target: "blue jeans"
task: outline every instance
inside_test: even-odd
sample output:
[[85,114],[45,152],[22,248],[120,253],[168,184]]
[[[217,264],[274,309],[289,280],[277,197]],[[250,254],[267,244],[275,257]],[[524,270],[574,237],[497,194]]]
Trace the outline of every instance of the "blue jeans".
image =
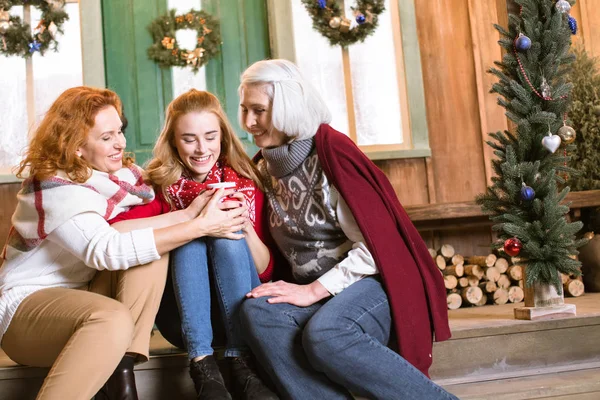
[[213,327],[211,321],[211,300],[209,274],[209,267],[213,275],[216,294],[227,337],[225,357],[237,357],[249,351],[241,333],[239,311],[246,294],[260,283],[250,251],[245,240],[233,240],[209,237],[197,239],[171,252],[173,286],[181,320],[181,325],[184,342],[190,359],[212,354]]
[[389,340],[392,320],[387,296],[378,278],[368,277],[353,284],[334,297],[307,307],[299,307],[288,304],[268,304],[267,298],[247,299],[242,306],[241,317],[247,341],[255,355],[270,375],[284,399],[352,399],[350,392],[371,399],[399,399],[416,400],[457,399],[435,384],[398,354],[386,346]]

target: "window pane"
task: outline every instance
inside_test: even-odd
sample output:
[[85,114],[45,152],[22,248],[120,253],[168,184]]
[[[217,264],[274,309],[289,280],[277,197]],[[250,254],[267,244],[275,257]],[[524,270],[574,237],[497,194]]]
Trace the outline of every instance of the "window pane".
[[[385,0],[386,9],[379,17],[378,29],[362,43],[356,43],[349,47],[349,51],[352,75],[352,82],[357,129],[358,145],[393,144],[402,144],[402,119],[399,94],[396,58],[392,28],[392,20],[390,10],[390,0]],[[353,16],[349,7],[353,2],[346,2],[347,6],[346,16]]]
[[324,99],[332,114],[332,127],[348,135],[348,117],[345,92],[341,50],[340,46],[332,47],[326,38],[312,28],[312,20],[300,0],[292,0],[292,7],[295,43],[296,59],[298,65],[303,74],[315,87]]
[[[42,56],[37,53],[33,55],[33,65],[35,118],[36,122],[40,121],[50,106],[63,91],[72,87],[83,85],[82,66],[81,35],[80,27],[79,4],[75,3],[65,4],[65,10],[70,18],[63,24],[64,34],[58,36],[58,52],[48,51]],[[32,27],[38,26],[41,15],[40,10],[31,6]]]
[[[206,90],[206,71],[205,67],[200,68],[195,75],[190,68],[172,67],[173,96],[176,97],[192,88],[200,90]],[[192,9],[197,10],[201,10],[201,0],[168,0],[168,9],[175,9],[178,14],[182,14],[186,13]],[[192,50],[191,46],[188,50]]]
[[[25,61],[23,58],[14,56],[10,57],[0,56],[0,88],[2,88],[2,94],[0,97],[0,173],[10,173],[10,168],[16,165],[21,160],[20,155],[27,143],[28,120],[27,118]],[[22,7],[11,7],[10,14],[23,17],[23,12]]]

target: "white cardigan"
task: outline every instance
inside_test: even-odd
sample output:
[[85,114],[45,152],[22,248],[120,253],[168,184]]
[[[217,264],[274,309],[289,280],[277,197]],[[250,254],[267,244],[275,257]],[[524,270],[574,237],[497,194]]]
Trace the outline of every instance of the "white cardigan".
[[92,280],[98,270],[124,270],[130,267],[148,263],[160,259],[155,245],[153,229],[149,228],[132,231],[128,233],[120,233],[110,226],[103,217],[96,213],[86,212],[75,216],[54,230],[35,248],[18,256],[5,261],[0,268],[0,342],[21,302],[29,295],[39,290],[54,287],[85,289],[86,285]]

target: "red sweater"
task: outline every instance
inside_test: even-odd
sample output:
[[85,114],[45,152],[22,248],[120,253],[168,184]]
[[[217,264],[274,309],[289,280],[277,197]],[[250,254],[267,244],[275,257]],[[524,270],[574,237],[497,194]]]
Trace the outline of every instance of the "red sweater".
[[[114,218],[108,221],[111,225],[119,221],[143,218],[151,217],[167,213],[171,211],[171,207],[165,199],[162,193],[157,193],[155,199],[150,203],[133,207],[129,210],[118,215]],[[255,208],[256,212],[254,228],[259,238],[265,243],[264,230],[265,225],[261,220],[263,213],[262,211],[264,203],[264,194],[256,187],[255,196]],[[259,276],[261,282],[267,282],[272,279],[273,265],[273,256],[271,255],[268,266]]]
[[[433,337],[439,342],[450,338],[445,287],[442,276],[433,261],[424,242],[401,205],[388,179],[378,167],[345,135],[336,131],[328,125],[322,124],[315,137],[318,158],[329,181],[338,190],[353,214],[379,270],[390,302],[398,353],[427,376],[432,360]],[[281,254],[276,252],[276,267],[274,271],[276,278],[289,280],[291,269]],[[267,238],[268,243],[272,243],[272,238]],[[260,152],[254,159],[260,159]]]

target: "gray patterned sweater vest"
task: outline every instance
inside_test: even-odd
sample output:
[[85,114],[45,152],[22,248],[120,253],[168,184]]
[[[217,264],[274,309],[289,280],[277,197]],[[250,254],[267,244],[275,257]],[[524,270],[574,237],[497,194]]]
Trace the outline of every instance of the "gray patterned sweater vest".
[[257,165],[262,176],[268,203],[269,226],[272,237],[291,266],[294,278],[300,283],[310,283],[328,271],[345,258],[353,243],[346,237],[337,220],[335,205],[331,205],[330,192],[331,188],[319,162],[313,138],[296,142],[273,149],[262,149],[263,158]]

